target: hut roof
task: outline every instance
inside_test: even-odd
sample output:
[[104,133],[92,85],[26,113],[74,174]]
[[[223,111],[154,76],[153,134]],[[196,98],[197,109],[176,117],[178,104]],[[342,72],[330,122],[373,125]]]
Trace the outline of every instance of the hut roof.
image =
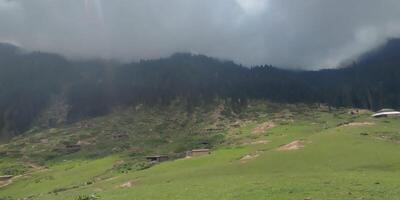
[[164,158],[169,156],[166,155],[155,155],[151,156],[147,156],[145,157],[149,159],[152,158]]
[[196,149],[192,150],[192,152],[207,152],[211,150],[209,149]]
[[386,112],[379,112],[373,115],[372,116],[372,117],[376,117],[389,116],[400,116],[400,112],[396,111],[390,111]]
[[386,109],[382,109],[378,111],[377,112],[377,113],[390,112],[395,112],[395,110],[394,109],[390,109],[384,108]]

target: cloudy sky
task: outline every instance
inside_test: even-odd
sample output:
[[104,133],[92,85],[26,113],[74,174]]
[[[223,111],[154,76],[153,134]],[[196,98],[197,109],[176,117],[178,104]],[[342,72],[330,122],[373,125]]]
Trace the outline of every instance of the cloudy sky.
[[120,59],[125,61],[141,59],[164,57],[176,52],[188,52],[204,54],[224,59],[229,59],[246,65],[269,64],[286,67],[314,69],[324,67],[333,67],[385,42],[388,38],[400,36],[400,0],[394,0],[193,0],[0,0],[0,41],[14,43],[30,50],[39,50],[60,53],[71,58],[93,58],[98,57]]

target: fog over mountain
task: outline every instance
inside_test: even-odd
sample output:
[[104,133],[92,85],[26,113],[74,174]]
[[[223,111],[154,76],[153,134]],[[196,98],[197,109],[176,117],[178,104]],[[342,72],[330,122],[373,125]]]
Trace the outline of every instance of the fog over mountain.
[[13,43],[28,49],[60,53],[71,58],[111,58],[126,61],[141,59],[164,57],[177,52],[192,52],[235,61],[244,65],[271,64],[283,67],[312,69],[326,67],[334,67],[347,60],[384,43],[389,38],[400,36],[400,1],[396,0],[377,1],[373,0],[339,0],[335,1],[317,0],[298,1],[288,0],[137,0],[26,0],[0,0],[0,41]]

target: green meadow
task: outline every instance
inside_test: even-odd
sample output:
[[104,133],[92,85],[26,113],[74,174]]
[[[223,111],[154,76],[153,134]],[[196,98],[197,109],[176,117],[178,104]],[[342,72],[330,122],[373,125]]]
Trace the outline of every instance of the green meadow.
[[[34,130],[30,133],[1,146],[2,151],[19,150],[19,155],[3,156],[0,163],[0,169],[4,176],[13,167],[15,176],[9,184],[0,188],[0,199],[65,200],[89,199],[120,200],[171,199],[175,200],[197,199],[302,200],[367,200],[400,199],[400,118],[372,119],[370,111],[361,111],[355,114],[350,114],[350,109],[342,108],[329,108],[313,105],[284,105],[262,102],[254,102],[240,111],[232,111],[217,105],[209,108],[200,108],[189,115],[176,105],[164,110],[160,108],[141,108],[143,110],[119,111],[104,117],[88,120],[85,126],[80,123],[49,130]],[[61,143],[81,141],[88,141],[93,141],[76,153],[53,152]],[[211,148],[211,154],[199,157],[186,158],[182,155],[187,149],[202,148],[198,141],[207,141],[207,148]],[[144,155],[166,154],[170,156],[170,161],[152,165],[145,160]],[[114,141],[107,137],[107,130],[128,133],[130,138],[122,141]],[[217,131],[203,133],[212,128]]]

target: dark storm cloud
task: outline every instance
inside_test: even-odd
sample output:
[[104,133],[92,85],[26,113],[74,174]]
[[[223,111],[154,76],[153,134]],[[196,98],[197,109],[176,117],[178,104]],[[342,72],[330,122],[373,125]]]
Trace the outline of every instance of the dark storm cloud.
[[273,64],[278,66],[311,68],[335,66],[346,59],[353,58],[361,53],[383,43],[387,38],[400,36],[400,0],[338,0],[334,1],[320,0],[175,0],[6,0],[0,0],[0,41],[12,42],[29,49],[56,52],[74,58],[91,58],[95,57],[114,58],[126,60],[167,56],[175,52],[188,52],[199,53],[226,59],[230,59],[247,65],[262,64]]

